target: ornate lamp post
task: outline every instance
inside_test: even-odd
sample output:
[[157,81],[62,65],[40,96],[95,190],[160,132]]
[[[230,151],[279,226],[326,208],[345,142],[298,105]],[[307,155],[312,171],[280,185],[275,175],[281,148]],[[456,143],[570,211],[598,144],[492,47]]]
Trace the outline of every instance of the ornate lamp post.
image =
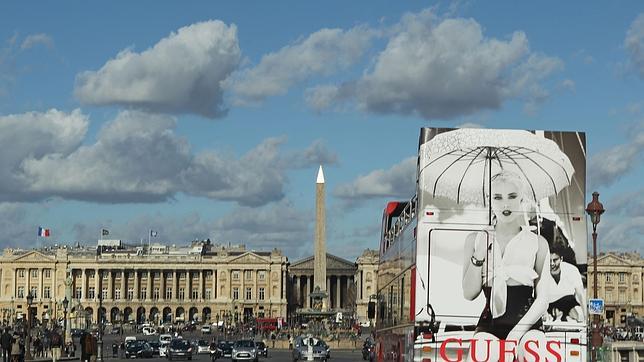
[[[593,229],[592,237],[593,241],[593,298],[597,299],[597,237],[596,228],[600,221],[600,217],[605,211],[602,204],[598,201],[599,193],[597,192],[592,192],[593,200],[587,205],[586,212],[590,216]],[[595,314],[593,317],[591,342],[592,346],[592,360],[593,362],[597,361],[597,348],[601,346],[603,342],[599,329],[600,319],[599,315]]]
[[98,330],[97,351],[97,362],[103,362],[103,329],[102,306],[102,293],[100,293],[98,297],[99,302],[98,315]]
[[30,352],[31,347],[30,343],[31,343],[30,337],[31,323],[31,308],[33,301],[33,296],[30,291],[26,297],[28,306],[27,311],[26,336],[25,339],[25,360],[32,360],[31,350]]
[[64,343],[67,343],[67,317],[69,302],[66,296],[62,302],[64,315],[63,326],[63,339]]

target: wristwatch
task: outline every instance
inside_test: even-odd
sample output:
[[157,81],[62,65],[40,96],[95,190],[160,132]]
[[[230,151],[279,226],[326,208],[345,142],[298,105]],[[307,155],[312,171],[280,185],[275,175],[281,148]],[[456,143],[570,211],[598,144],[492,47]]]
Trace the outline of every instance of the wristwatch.
[[471,262],[474,266],[479,267],[483,266],[485,259],[481,259],[481,260],[475,258],[474,255],[472,255],[471,260]]

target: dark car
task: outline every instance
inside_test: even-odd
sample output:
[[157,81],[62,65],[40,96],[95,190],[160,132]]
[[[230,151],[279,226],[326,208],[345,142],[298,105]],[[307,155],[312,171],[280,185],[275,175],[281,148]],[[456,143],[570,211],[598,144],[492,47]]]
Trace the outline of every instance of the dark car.
[[222,357],[226,358],[230,358],[232,355],[232,349],[234,342],[230,341],[220,341],[218,346],[219,348],[222,352]]
[[153,355],[158,356],[159,356],[159,349],[161,345],[162,344],[158,341],[151,341],[149,342],[148,342],[150,346],[153,350]]
[[81,337],[85,332],[85,331],[81,329],[74,328],[70,330],[73,337]]
[[149,345],[147,341],[138,340],[136,341],[132,341],[126,345],[125,352],[125,358],[153,358],[153,348]]
[[264,342],[260,341],[258,342],[256,342],[257,352],[257,353],[259,356],[268,357],[268,348]]
[[192,354],[193,348],[189,341],[182,339],[173,339],[170,343],[167,349],[167,356],[168,360],[172,360],[178,358],[187,358],[188,360],[192,360]]
[[362,350],[362,356],[363,360],[367,360],[371,362],[374,361],[375,357],[375,345],[372,341],[368,340],[366,340],[363,345]]

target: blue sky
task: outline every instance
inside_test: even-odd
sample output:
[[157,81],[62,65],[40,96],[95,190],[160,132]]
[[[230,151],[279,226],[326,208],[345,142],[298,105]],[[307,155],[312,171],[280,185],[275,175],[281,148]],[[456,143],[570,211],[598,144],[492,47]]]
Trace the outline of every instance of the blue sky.
[[[28,247],[43,243],[95,243],[102,226],[110,230],[110,237],[133,241],[145,239],[150,228],[158,231],[157,241],[175,245],[206,237],[220,243],[242,243],[253,249],[281,248],[291,260],[312,254],[315,179],[319,163],[324,165],[327,184],[327,245],[331,254],[353,259],[366,248],[377,248],[381,212],[387,200],[411,198],[419,127],[469,127],[571,130],[586,131],[589,158],[588,193],[598,189],[607,211],[599,228],[600,250],[643,250],[644,217],[642,151],[644,147],[644,7],[640,1],[625,1],[616,6],[590,7],[584,2],[495,2],[347,1],[152,2],[52,2],[10,1],[0,3],[0,143],[4,149],[0,157],[0,246]],[[38,241],[35,230],[41,225],[53,230],[50,238]]]

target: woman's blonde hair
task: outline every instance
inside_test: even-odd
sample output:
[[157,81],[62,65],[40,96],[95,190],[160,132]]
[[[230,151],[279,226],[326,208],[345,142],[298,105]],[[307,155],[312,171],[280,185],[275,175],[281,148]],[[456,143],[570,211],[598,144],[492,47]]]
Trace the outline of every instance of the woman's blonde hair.
[[[514,172],[504,169],[492,176],[490,183],[501,182],[507,182],[511,183],[517,187],[517,192],[520,199],[521,211],[526,225],[529,225],[529,212],[535,205],[528,193],[528,184],[525,178]],[[485,196],[489,198],[491,190],[487,190],[489,194]]]

